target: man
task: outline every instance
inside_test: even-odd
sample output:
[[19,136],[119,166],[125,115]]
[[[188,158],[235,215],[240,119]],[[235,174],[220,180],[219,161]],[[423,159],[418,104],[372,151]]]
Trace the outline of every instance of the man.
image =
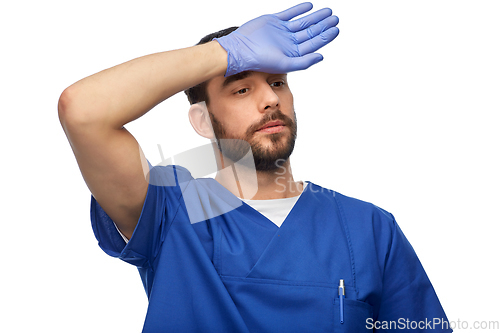
[[[435,293],[415,254],[391,214],[373,205],[341,195],[312,183],[295,182],[291,171],[289,157],[292,152],[296,133],[295,111],[286,73],[307,68],[323,59],[315,51],[332,41],[338,34],[337,19],[327,8],[298,19],[294,18],[311,10],[312,4],[304,3],[276,14],[259,17],[236,29],[229,29],[207,37],[197,46],[142,57],[85,78],[66,89],[60,97],[59,115],[85,180],[92,193],[91,224],[104,252],[137,266],[149,299],[149,305],[143,332],[353,332],[386,330],[384,323],[397,323],[399,329],[410,329],[408,323],[447,320]],[[143,115],[160,102],[184,89],[191,103],[189,118],[197,133],[212,140],[218,168],[215,179],[194,179],[187,168],[170,165],[150,166],[137,142],[123,126]],[[205,164],[202,158],[194,164]]]

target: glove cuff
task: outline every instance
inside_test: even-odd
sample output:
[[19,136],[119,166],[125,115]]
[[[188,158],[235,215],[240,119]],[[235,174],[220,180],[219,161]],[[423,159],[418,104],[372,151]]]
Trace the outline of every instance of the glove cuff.
[[228,36],[223,36],[223,37],[211,39],[216,41],[227,51],[227,63],[228,63],[226,72],[224,76],[227,77],[241,72],[240,66],[238,65],[242,62],[238,60],[238,56],[236,50],[238,50],[238,41]]

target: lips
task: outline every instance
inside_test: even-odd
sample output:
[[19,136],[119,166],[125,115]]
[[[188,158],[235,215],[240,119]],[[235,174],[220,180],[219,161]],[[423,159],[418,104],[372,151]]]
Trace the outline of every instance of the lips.
[[258,129],[258,131],[272,127],[280,126],[284,126],[285,125],[283,121],[279,120],[275,120],[277,121],[272,121],[265,124],[265,125]]

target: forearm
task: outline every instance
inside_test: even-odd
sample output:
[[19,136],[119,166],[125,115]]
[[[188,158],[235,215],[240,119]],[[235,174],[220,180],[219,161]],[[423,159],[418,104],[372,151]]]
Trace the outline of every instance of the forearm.
[[119,129],[125,124],[140,117],[156,105],[175,94],[183,90],[214,77],[225,73],[227,65],[227,52],[215,41],[206,44],[183,49],[153,54],[132,60],[92,75],[77,82],[65,90],[61,96],[59,107],[60,115],[62,121],[70,119],[82,124],[95,123],[110,128]]

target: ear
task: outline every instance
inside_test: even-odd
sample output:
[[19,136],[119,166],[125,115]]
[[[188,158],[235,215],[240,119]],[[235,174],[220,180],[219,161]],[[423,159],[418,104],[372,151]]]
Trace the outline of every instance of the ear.
[[191,105],[188,115],[190,123],[194,129],[199,135],[208,139],[214,140],[215,138],[210,118],[205,102],[202,102]]

